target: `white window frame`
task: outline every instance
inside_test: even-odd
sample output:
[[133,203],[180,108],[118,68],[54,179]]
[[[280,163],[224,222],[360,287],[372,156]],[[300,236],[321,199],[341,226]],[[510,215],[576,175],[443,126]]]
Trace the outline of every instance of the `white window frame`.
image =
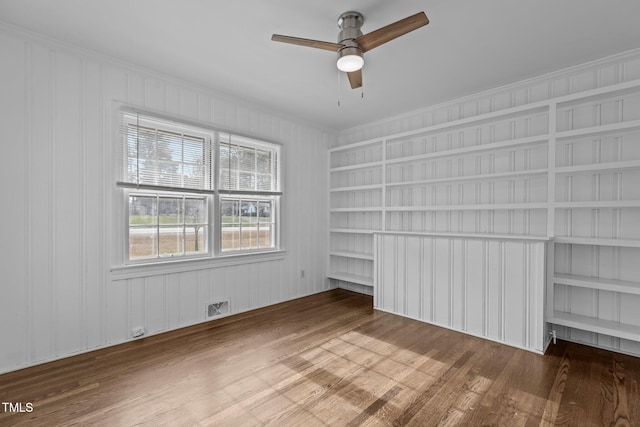
[[[204,262],[237,257],[242,262],[253,262],[254,255],[262,257],[282,253],[280,242],[281,227],[280,214],[280,201],[282,194],[280,190],[281,148],[279,144],[232,134],[223,130],[211,128],[205,125],[174,120],[161,115],[122,109],[120,113],[122,130],[118,133],[120,147],[117,184],[121,194],[122,206],[124,213],[124,230],[118,231],[122,239],[122,268],[128,267],[161,265],[165,266],[183,261]],[[137,124],[144,123],[148,128],[151,122],[155,129],[171,132],[183,133],[187,135],[208,138],[210,142],[212,166],[209,172],[212,183],[211,190],[199,190],[126,182],[125,175],[126,137],[126,127],[130,124],[134,116]],[[207,244],[207,251],[203,253],[171,256],[156,256],[148,258],[130,259],[130,200],[130,196],[135,194],[188,197],[202,197],[206,199],[208,220],[206,240]],[[222,219],[221,210],[222,200],[229,198],[256,200],[270,200],[272,208],[272,218],[271,239],[273,243],[271,247],[245,248],[234,250],[222,250]],[[274,191],[252,191],[232,189],[221,189],[220,148],[221,144],[229,144],[229,140],[235,145],[257,147],[268,150],[272,153],[272,162],[275,185]]]

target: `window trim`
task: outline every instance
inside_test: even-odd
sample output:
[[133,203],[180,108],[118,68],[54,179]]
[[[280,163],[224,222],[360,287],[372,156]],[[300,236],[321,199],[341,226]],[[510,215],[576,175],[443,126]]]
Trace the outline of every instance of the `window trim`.
[[280,248],[281,249],[260,252],[238,253],[229,254],[215,257],[180,259],[152,263],[134,264],[112,266],[110,270],[112,280],[122,280],[175,273],[194,271],[254,263],[277,261],[285,259],[287,253],[286,249]]
[[[120,128],[117,134],[119,150],[123,149],[125,118],[139,114],[141,118],[158,125],[158,129],[170,131],[178,130],[188,135],[191,131],[195,132],[195,136],[210,135],[210,145],[212,188],[208,190],[124,182],[122,169],[123,165],[122,151],[118,151],[116,158],[118,164],[115,184],[122,202],[123,222],[124,231],[118,226],[118,235],[120,259],[111,269],[111,273],[119,277],[137,277],[164,272],[174,272],[283,259],[286,252],[282,247],[281,237],[282,227],[281,214],[282,180],[282,144],[255,137],[247,136],[209,125],[167,116],[161,113],[152,113],[121,106],[118,111]],[[190,195],[206,197],[208,211],[207,252],[202,254],[182,255],[171,257],[159,257],[131,260],[129,256],[129,195],[136,192],[149,194]],[[249,198],[269,198],[273,204],[272,236],[273,247],[221,251],[222,222],[221,211],[222,199],[230,197]],[[228,190],[221,189],[220,172],[220,147],[225,144],[231,139],[231,146],[246,144],[255,148],[260,147],[271,151],[275,157],[274,173],[277,186],[275,191]]]

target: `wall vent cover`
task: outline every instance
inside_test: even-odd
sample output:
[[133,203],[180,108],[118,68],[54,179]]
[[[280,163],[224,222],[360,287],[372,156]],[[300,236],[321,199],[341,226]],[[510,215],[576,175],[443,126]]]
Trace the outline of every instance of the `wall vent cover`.
[[224,301],[207,303],[206,314],[207,318],[211,318],[229,314],[229,299]]

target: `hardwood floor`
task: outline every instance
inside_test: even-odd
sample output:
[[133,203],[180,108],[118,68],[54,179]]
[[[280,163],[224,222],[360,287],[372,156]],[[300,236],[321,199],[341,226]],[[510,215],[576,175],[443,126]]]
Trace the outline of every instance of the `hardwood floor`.
[[11,373],[0,375],[0,401],[32,403],[32,412],[8,413],[0,405],[0,425],[225,425],[329,426],[437,425],[447,426],[504,425],[621,426],[640,425],[640,359],[561,341],[542,356],[393,315],[373,311],[371,298],[342,290],[328,292]]

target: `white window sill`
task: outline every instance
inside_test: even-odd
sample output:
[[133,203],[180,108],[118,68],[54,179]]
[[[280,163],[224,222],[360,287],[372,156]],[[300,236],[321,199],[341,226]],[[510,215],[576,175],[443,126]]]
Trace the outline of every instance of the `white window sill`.
[[273,251],[242,253],[237,253],[208,258],[191,259],[170,261],[132,265],[116,266],[111,268],[111,280],[122,280],[134,278],[184,272],[189,271],[193,271],[237,265],[282,260],[286,254],[286,250],[277,250]]

